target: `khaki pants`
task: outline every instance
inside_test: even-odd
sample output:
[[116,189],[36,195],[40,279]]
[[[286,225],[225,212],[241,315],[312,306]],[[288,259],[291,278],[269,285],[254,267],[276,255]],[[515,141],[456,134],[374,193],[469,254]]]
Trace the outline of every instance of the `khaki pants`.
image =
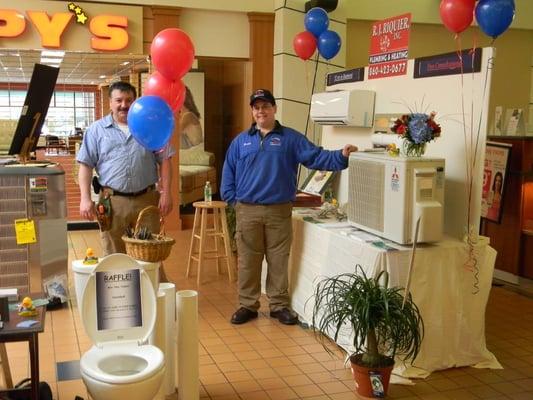
[[[128,226],[134,228],[136,223],[139,212],[144,208],[151,205],[158,206],[159,198],[159,193],[155,190],[150,190],[142,195],[134,197],[119,196],[111,195],[112,224],[109,230],[101,233],[101,238],[104,254],[105,255],[116,253],[125,253],[125,245],[122,239],[123,234]],[[144,216],[141,222],[141,226],[146,226],[154,233],[159,233],[159,214],[155,213],[150,213]]]
[[288,291],[288,262],[292,237],[292,203],[287,203],[276,205],[257,205],[238,203],[236,207],[236,235],[239,258],[239,298],[240,306],[252,310],[258,310],[260,306],[262,261],[265,256],[268,266],[266,284],[266,291],[271,311],[276,311],[285,307],[290,308],[290,301]]

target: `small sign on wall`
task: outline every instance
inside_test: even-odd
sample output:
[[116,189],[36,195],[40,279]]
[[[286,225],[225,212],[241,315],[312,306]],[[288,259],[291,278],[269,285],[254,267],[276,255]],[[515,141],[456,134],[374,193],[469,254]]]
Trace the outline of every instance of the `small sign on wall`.
[[372,27],[368,74],[368,79],[374,79],[392,76],[405,75],[407,71],[408,49],[411,18],[411,13],[401,15],[375,22]]
[[510,152],[512,146],[508,144],[493,142],[487,142],[485,153],[485,161],[483,177],[481,213],[481,217],[485,218],[494,222],[500,223],[503,206],[503,199],[505,190],[506,178],[506,173],[508,166]]

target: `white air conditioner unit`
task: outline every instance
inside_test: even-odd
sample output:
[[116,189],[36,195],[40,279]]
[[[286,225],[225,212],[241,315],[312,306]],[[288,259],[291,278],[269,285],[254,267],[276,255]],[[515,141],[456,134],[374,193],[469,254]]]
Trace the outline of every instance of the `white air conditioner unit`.
[[375,92],[367,90],[343,90],[341,91],[336,91],[317,93],[312,95],[310,112],[310,116],[313,121],[319,124],[326,125],[345,125],[361,127],[372,127],[374,116]]
[[444,172],[445,160],[438,158],[412,157],[396,157],[381,153],[372,153],[359,152],[350,154],[349,165],[349,180],[348,221],[359,228],[401,244],[412,243],[416,222],[420,216],[418,242],[433,242],[441,240],[443,231],[444,185],[445,177]]

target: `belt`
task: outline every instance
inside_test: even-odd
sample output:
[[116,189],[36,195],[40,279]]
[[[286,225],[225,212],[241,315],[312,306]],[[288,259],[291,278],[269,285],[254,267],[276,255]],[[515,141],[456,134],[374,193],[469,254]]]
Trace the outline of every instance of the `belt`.
[[155,184],[153,184],[137,192],[126,193],[117,191],[111,188],[104,188],[110,191],[110,195],[120,196],[129,197],[136,197],[144,194],[154,189],[155,189]]

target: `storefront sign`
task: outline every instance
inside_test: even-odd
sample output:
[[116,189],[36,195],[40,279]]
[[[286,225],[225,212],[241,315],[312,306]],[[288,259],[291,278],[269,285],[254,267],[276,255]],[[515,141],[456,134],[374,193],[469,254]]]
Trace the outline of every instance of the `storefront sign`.
[[463,73],[480,72],[481,68],[481,61],[482,49],[477,47],[474,51],[470,50],[462,50],[460,56],[457,52],[453,52],[425,57],[417,58],[414,61],[414,78],[421,78],[437,76],[454,75]]
[[405,75],[407,71],[408,50],[411,14],[409,13],[377,22],[373,24],[372,29],[368,73],[368,79],[373,79],[386,77],[390,76]]
[[112,10],[109,5],[82,3],[32,0],[24,3],[24,9],[14,9],[12,2],[8,7],[5,1],[0,1],[0,39],[3,47],[23,49],[47,48],[82,51],[86,50],[122,52],[126,50],[130,53],[142,53],[142,7],[114,6]]

